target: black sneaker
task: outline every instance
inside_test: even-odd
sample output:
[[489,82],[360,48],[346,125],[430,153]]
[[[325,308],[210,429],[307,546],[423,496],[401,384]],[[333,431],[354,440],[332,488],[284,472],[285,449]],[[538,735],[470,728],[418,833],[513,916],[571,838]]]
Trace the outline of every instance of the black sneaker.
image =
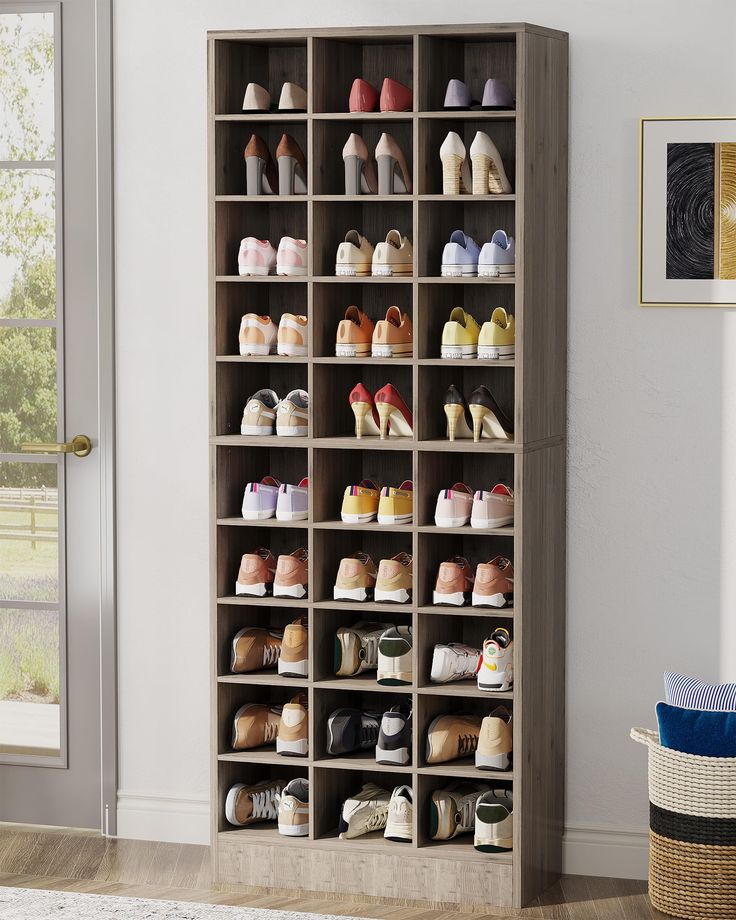
[[411,762],[412,713],[411,705],[408,701],[404,701],[383,714],[376,749],[376,762],[382,764],[393,764],[406,765]]
[[333,755],[340,755],[375,747],[379,732],[379,714],[364,712],[360,710],[351,708],[341,708],[334,711],[329,717],[327,723],[327,753]]

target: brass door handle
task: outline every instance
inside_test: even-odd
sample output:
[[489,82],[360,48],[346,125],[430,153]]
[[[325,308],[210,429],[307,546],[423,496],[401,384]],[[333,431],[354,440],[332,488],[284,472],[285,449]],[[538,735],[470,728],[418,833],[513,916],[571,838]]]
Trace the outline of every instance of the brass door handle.
[[85,457],[91,453],[92,445],[90,438],[85,435],[76,435],[71,441],[65,442],[55,442],[49,443],[37,442],[25,443],[21,445],[21,451],[31,453],[72,453],[78,457]]

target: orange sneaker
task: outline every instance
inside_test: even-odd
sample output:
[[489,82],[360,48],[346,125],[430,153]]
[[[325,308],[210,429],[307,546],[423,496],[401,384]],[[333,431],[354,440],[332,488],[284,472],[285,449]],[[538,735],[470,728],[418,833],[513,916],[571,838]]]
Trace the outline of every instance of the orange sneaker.
[[498,556],[489,562],[478,564],[472,595],[473,606],[502,608],[513,605],[514,578],[514,572],[512,564],[508,558]]
[[308,551],[303,548],[299,548],[289,555],[282,554],[278,558],[273,586],[273,597],[293,597],[298,599],[303,598],[307,595],[308,583]]
[[385,318],[377,323],[373,332],[371,356],[387,358],[397,356],[411,356],[413,349],[413,329],[411,319],[396,306],[389,306]]
[[355,305],[349,305],[345,312],[344,319],[340,321],[337,332],[335,353],[337,357],[368,357],[371,353],[371,342],[374,331],[374,325],[371,319]]
[[276,562],[270,550],[260,546],[252,552],[242,556],[240,567],[236,583],[235,595],[247,595],[263,597],[270,593],[272,589],[276,567]]
[[469,599],[474,580],[471,568],[467,560],[461,556],[455,556],[440,564],[432,601],[436,605],[444,605],[463,606]]

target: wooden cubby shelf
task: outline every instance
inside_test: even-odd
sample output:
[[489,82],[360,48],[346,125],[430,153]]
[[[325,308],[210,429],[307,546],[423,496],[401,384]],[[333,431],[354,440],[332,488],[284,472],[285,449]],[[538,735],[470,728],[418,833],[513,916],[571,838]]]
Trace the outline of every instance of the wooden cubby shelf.
[[[208,112],[211,566],[212,857],[216,883],[284,890],[284,856],[294,891],[319,897],[365,897],[451,909],[521,908],[543,892],[560,875],[564,804],[564,749],[568,34],[532,24],[504,24],[214,32],[208,34]],[[513,851],[493,854],[475,851],[472,833],[437,842],[429,836],[432,792],[463,780],[513,791]],[[466,712],[484,716],[503,703],[513,714],[513,768],[501,773],[478,770],[472,757],[435,765],[426,763],[426,728],[437,715]],[[335,630],[363,619],[412,626],[413,678],[406,686],[380,686],[373,671],[345,680],[334,675]],[[335,758],[326,753],[326,718],[340,705],[382,712],[407,699],[413,707],[410,765],[378,765],[371,750]],[[281,836],[274,821],[235,828],[225,818],[225,801],[232,784],[298,777],[310,780],[309,828],[306,837]],[[429,681],[434,644],[458,641],[478,647],[497,625],[513,632],[515,683],[509,692],[487,693],[470,680],[437,686]],[[283,705],[300,692],[308,695],[309,753],[304,757],[281,757],[273,745],[237,753],[231,749],[232,715],[248,701]],[[514,566],[514,605],[504,609],[434,606],[433,591],[439,563],[454,555],[466,556],[471,566],[503,554]],[[337,822],[341,803],[366,782],[412,787],[413,840],[398,844],[377,832],[349,840],[338,839]],[[246,626],[281,628],[301,615],[308,622],[309,664],[304,678],[281,677],[276,668],[243,674],[229,672],[233,635]],[[377,562],[404,550],[413,556],[412,594],[408,604],[337,602],[332,595],[339,560],[361,548]],[[468,149],[477,131],[487,132],[499,150],[513,190],[505,195],[444,195],[439,149],[449,130],[459,133]],[[371,151],[385,130],[402,146],[412,178],[412,193],[346,196],[341,148],[352,131],[361,134]],[[394,303],[412,318],[412,353],[396,358],[335,358],[336,327],[351,303],[378,321]],[[462,306],[482,325],[500,305],[516,318],[515,355],[509,360],[445,360],[440,353],[443,326],[455,306]],[[303,547],[309,551],[309,594],[302,599],[234,596],[240,557],[261,545],[277,556]],[[293,135],[307,159],[305,195],[247,195],[243,150],[254,132],[261,136],[273,154],[283,132]],[[489,529],[437,527],[433,519],[437,494],[459,481],[481,490],[503,481],[515,490],[514,523]],[[393,227],[410,238],[414,250],[413,274],[400,277],[334,276],[336,249],[351,228],[378,244]],[[485,384],[515,423],[513,440],[448,441],[442,402],[451,383],[466,395]],[[497,278],[440,276],[441,253],[453,230],[462,229],[482,244],[500,227],[516,238],[515,276]],[[283,396],[298,387],[311,396],[306,437],[242,436],[239,424],[246,400],[263,387]],[[357,439],[347,396],[358,381],[372,391],[391,382],[413,410],[413,436]],[[344,488],[368,477],[383,486],[413,480],[413,522],[394,525],[342,523],[340,509]],[[237,343],[241,317],[248,312],[267,314],[277,323],[287,311],[309,317],[306,355],[242,357]],[[244,486],[267,475],[292,484],[309,477],[309,513],[303,521],[244,520],[240,514]],[[237,248],[245,235],[268,239],[276,248],[282,235],[308,240],[306,275],[240,277]],[[413,90],[412,111],[348,113],[349,88],[358,75],[378,88],[388,76]],[[477,99],[488,77],[504,79],[516,98],[515,110],[442,110],[448,80],[464,79]],[[307,89],[307,112],[242,113],[242,98],[249,81],[268,88],[274,105],[286,80]]]

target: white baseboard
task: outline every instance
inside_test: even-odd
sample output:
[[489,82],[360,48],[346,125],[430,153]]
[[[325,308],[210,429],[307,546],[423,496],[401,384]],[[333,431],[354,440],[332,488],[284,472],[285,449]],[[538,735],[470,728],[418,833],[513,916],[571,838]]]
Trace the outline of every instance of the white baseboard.
[[139,794],[119,791],[117,799],[118,814],[117,836],[121,838],[210,845],[210,816],[209,801]]
[[[599,826],[568,826],[563,837],[563,870],[565,874],[644,879],[648,870],[648,834],[647,830]],[[121,791],[118,795],[118,836],[124,838],[207,845],[210,841],[209,801],[138,794]]]

